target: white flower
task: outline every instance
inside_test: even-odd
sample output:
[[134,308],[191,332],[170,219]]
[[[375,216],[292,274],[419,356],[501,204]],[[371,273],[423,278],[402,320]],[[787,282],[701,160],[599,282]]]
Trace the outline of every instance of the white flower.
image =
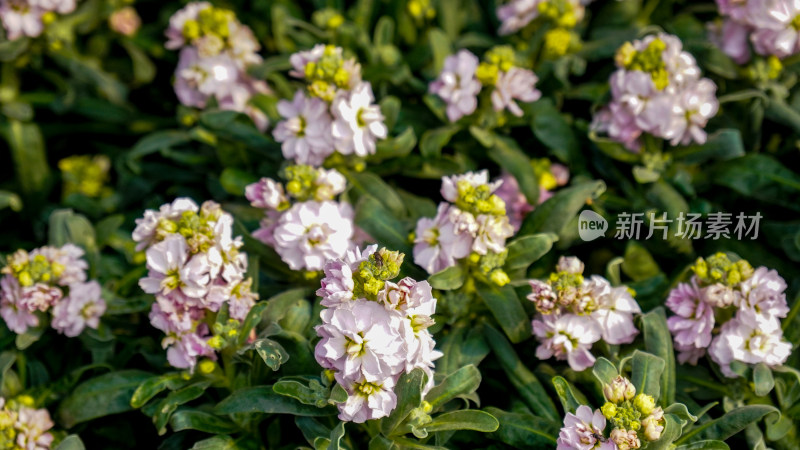
[[590,291],[598,308],[589,315],[600,326],[603,340],[610,344],[618,344],[629,343],[633,341],[638,332],[633,322],[633,315],[642,313],[640,307],[630,294],[625,286],[612,287],[607,280],[599,276],[593,275],[585,284],[586,289]]
[[454,203],[459,199],[459,195],[458,186],[460,182],[465,182],[474,188],[484,185],[488,185],[490,193],[494,193],[504,181],[499,179],[489,184],[489,177],[488,170],[482,170],[478,172],[469,172],[462,174],[442,177],[442,184],[440,192],[443,197],[449,202]]
[[296,203],[281,216],[273,232],[276,251],[292,270],[321,270],[327,261],[342,257],[349,248],[354,229],[352,208],[348,204],[328,201],[316,202]]
[[533,332],[537,337],[540,343],[536,350],[536,357],[543,360],[554,356],[559,360],[567,360],[571,368],[576,371],[581,371],[594,365],[595,359],[589,350],[594,342],[601,339],[601,330],[595,321],[588,317],[571,314],[567,314],[559,317],[552,315],[541,316],[541,320],[537,319],[532,320]]
[[331,108],[334,118],[332,133],[336,143],[337,150],[344,155],[354,153],[359,156],[365,156],[375,153],[377,139],[385,139],[388,131],[383,118],[379,105],[373,104],[374,98],[370,83],[364,82],[353,88],[351,92],[338,95],[334,100]]
[[189,250],[185,239],[179,235],[173,235],[163,241],[154,245],[148,249],[146,253],[148,276],[139,280],[139,285],[146,293],[157,294],[167,294],[178,289],[184,294],[190,297],[200,298],[206,294],[212,268],[208,255],[200,253],[189,259]]
[[436,80],[430,84],[429,91],[443,99],[447,104],[446,113],[450,121],[454,122],[466,115],[472,114],[477,106],[477,96],[481,89],[481,84],[475,76],[479,63],[478,58],[470,52],[462,49],[457,54],[448,56],[445,60],[442,72]]
[[106,304],[101,295],[100,285],[94,280],[87,283],[75,283],[71,285],[69,295],[54,306],[52,327],[68,337],[74,337],[79,335],[85,327],[97,329],[99,325],[99,319],[106,311]]
[[515,101],[518,100],[525,102],[533,102],[537,100],[541,97],[541,92],[535,88],[538,78],[532,71],[516,67],[512,67],[508,72],[500,72],[494,90],[491,95],[492,104],[495,111],[500,111],[507,108],[511,113],[518,117],[523,116],[523,111]]
[[146,210],[143,218],[135,219],[136,227],[132,234],[132,239],[138,243],[135,250],[140,251],[149,246],[158,238],[157,229],[162,220],[177,220],[183,212],[190,211],[195,212],[199,211],[198,205],[192,200],[188,198],[182,197],[175,199],[171,204],[167,204],[160,206],[159,211],[151,210]]
[[477,234],[472,246],[472,250],[481,255],[485,255],[489,252],[500,253],[505,249],[505,243],[507,238],[513,236],[514,232],[513,226],[511,225],[507,216],[498,216],[485,214],[477,215],[476,221],[478,225]]
[[352,246],[345,254],[343,258],[329,261],[325,264],[323,269],[325,276],[321,281],[321,287],[316,291],[316,295],[322,298],[321,305],[328,307],[334,307],[342,303],[353,299],[353,294],[354,284],[352,276],[362,262],[367,260],[369,256],[377,250],[377,245],[370,245],[362,252],[357,246]]
[[441,203],[438,208],[436,218],[422,218],[417,222],[415,243],[413,251],[415,263],[425,269],[430,275],[456,264],[456,260],[466,257],[470,252],[477,229],[477,225],[472,215],[446,203]]
[[298,164],[321,165],[325,158],[334,152],[333,136],[331,130],[332,121],[326,103],[318,98],[306,97],[303,90],[298,90],[291,103],[285,100],[278,102],[278,111],[284,119],[276,125],[273,135],[277,141],[282,143],[281,147],[284,158],[293,160]]
[[40,35],[44,28],[42,21],[42,15],[45,11],[38,7],[29,5],[23,0],[5,0],[0,3],[0,17],[6,30],[6,35],[9,40],[15,40],[23,36],[36,37]]
[[720,365],[721,372],[728,377],[734,378],[738,375],[730,369],[730,362],[738,361],[750,364],[756,364],[762,362],[769,366],[775,366],[783,364],[788,358],[792,350],[792,345],[784,339],[779,319],[758,314],[750,310],[739,310],[734,318],[730,320],[723,325],[719,335],[713,340],[709,349],[709,353],[713,361]]
[[315,196],[317,201],[333,200],[335,196],[343,192],[346,188],[346,178],[340,172],[335,169],[331,169],[327,170],[320,167],[317,171],[317,177],[314,183],[316,187]]
[[342,384],[349,395],[346,402],[339,404],[339,420],[350,421],[361,424],[367,420],[377,419],[388,416],[396,406],[397,399],[393,389],[395,383],[392,378],[388,378],[379,383],[371,383],[365,380],[348,381]]

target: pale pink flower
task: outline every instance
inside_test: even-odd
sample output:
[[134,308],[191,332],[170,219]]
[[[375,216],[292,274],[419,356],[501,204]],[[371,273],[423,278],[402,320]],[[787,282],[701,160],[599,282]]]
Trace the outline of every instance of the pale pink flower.
[[388,416],[396,407],[397,399],[393,390],[395,382],[392,378],[386,378],[380,384],[368,382],[364,379],[356,380],[348,380],[341,384],[349,394],[346,402],[338,404],[340,420],[362,423],[368,420],[377,419]]
[[324,202],[305,202],[295,204],[280,217],[273,233],[276,251],[292,270],[322,270],[326,261],[342,257],[349,248],[354,229],[353,220],[353,211],[349,204],[326,201]]
[[579,405],[574,414],[568,412],[564,419],[564,425],[561,430],[557,442],[557,450],[590,450],[594,449],[605,450],[609,450],[616,449],[616,446],[610,441],[603,438],[603,431],[606,425],[606,420],[602,413],[599,409],[593,412],[589,406],[583,405]]
[[14,426],[18,432],[16,439],[16,443],[21,449],[30,450],[49,450],[54,438],[52,434],[48,432],[54,425],[47,409],[36,409],[23,406],[18,410],[17,420]]
[[633,321],[634,314],[640,314],[641,310],[638,304],[630,294],[626,286],[612,287],[607,280],[599,276],[594,275],[586,283],[588,289],[596,301],[597,309],[589,315],[601,327],[602,339],[607,343],[616,345],[621,344],[631,343],[638,333]]
[[722,327],[719,335],[713,340],[709,349],[709,353],[713,361],[717,363],[725,376],[733,378],[739,376],[730,369],[730,362],[737,361],[752,364],[764,363],[769,366],[777,366],[783,364],[788,358],[792,350],[792,346],[783,336],[780,320],[774,317],[763,316],[750,310],[739,310],[734,318],[725,323]]
[[449,120],[454,122],[466,115],[472,114],[477,107],[477,96],[481,89],[481,85],[475,74],[479,64],[478,58],[467,50],[462,49],[457,54],[448,56],[445,60],[443,70],[437,79],[429,85],[429,91],[443,99],[447,104],[446,113]]
[[450,176],[443,176],[440,192],[443,198],[451,203],[455,203],[459,198],[459,191],[458,187],[460,183],[465,183],[474,188],[484,185],[488,185],[490,193],[494,193],[502,184],[504,180],[497,180],[490,183],[488,171],[484,169],[478,172],[471,172]]
[[690,283],[680,283],[670,293],[666,301],[666,306],[677,315],[667,319],[668,327],[673,336],[676,348],[679,352],[678,359],[682,362],[690,361],[695,365],[711,342],[713,329],[715,322],[714,311],[712,306],[703,301],[701,292],[694,277]]
[[285,100],[278,102],[278,112],[284,119],[276,125],[273,135],[277,141],[282,143],[281,147],[284,158],[293,160],[298,164],[321,165],[325,158],[335,151],[331,129],[332,121],[327,104],[319,98],[311,97],[306,97],[303,90],[298,90],[291,103]]
[[537,100],[541,97],[541,92],[535,88],[538,78],[532,71],[516,67],[512,67],[508,72],[500,72],[498,76],[497,81],[491,95],[491,100],[495,111],[500,111],[507,108],[511,113],[518,117],[523,116],[523,111],[515,101],[516,100],[524,102],[533,102]]
[[269,178],[262,178],[258,181],[247,186],[245,190],[245,196],[250,202],[253,207],[277,210],[283,205],[288,204],[288,200],[284,192],[283,186],[279,183]]
[[69,288],[69,295],[55,305],[53,309],[53,317],[52,326],[59,332],[69,337],[74,337],[79,335],[85,327],[98,329],[100,317],[106,312],[106,304],[101,295],[100,285],[94,280],[87,283],[73,283]]
[[540,343],[536,350],[536,357],[543,360],[555,356],[557,360],[567,360],[571,368],[576,371],[581,371],[593,366],[595,359],[589,350],[594,342],[601,339],[601,330],[597,323],[589,317],[569,314],[558,317],[547,315],[532,321],[533,331]]
[[196,20],[200,11],[211,7],[210,3],[204,1],[202,2],[193,2],[189,3],[183,8],[179,10],[170,17],[169,26],[165,33],[169,41],[165,45],[166,49],[175,50],[186,44],[183,32],[185,23],[189,20]]
[[483,214],[477,216],[476,221],[478,226],[472,248],[473,251],[481,255],[485,255],[489,252],[500,253],[505,249],[505,240],[514,235],[514,228],[509,222],[508,217],[504,215],[500,216]]
[[28,328],[37,326],[39,323],[38,317],[26,308],[19,305],[22,294],[20,286],[17,279],[10,275],[5,275],[0,280],[0,315],[3,319],[10,330],[17,334],[22,334],[26,332]]
[[751,277],[739,283],[738,287],[741,292],[739,309],[751,309],[755,312],[762,315],[780,318],[786,317],[790,309],[787,304],[785,292],[787,285],[783,278],[774,270],[770,270],[765,267],[758,267]]
[[38,37],[42,32],[44,28],[42,21],[42,16],[45,11],[39,7],[29,5],[27,1],[23,0],[4,0],[0,2],[0,17],[6,30],[6,36],[8,40],[15,40],[23,36],[34,37]]
[[430,275],[456,264],[456,260],[466,257],[470,253],[477,228],[474,218],[471,214],[461,211],[457,208],[446,203],[441,203],[438,208],[436,218],[422,218],[417,222],[415,243],[413,251],[415,263],[425,269]]
[[321,287],[316,291],[316,295],[322,298],[320,303],[324,306],[329,307],[334,307],[342,303],[353,299],[353,293],[354,285],[352,276],[362,262],[367,260],[369,256],[377,250],[377,245],[370,245],[362,252],[358,247],[352,246],[345,254],[342,258],[330,260],[324,265],[323,269],[325,276],[321,281]]
[[384,122],[384,117],[378,105],[373,103],[374,99],[371,83],[365,82],[356,86],[348,93],[342,93],[336,96],[331,106],[334,120],[331,129],[337,151],[345,155],[354,153],[359,156],[365,156],[376,153],[376,141],[387,137],[388,130]]

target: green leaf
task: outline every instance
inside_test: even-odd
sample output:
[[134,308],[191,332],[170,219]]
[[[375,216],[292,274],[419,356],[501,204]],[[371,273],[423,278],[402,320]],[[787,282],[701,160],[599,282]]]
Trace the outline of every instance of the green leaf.
[[340,422],[331,430],[330,437],[330,443],[327,450],[337,450],[341,449],[341,441],[345,434],[345,422]]
[[606,188],[604,181],[591,181],[560,190],[552,197],[543,203],[537,206],[535,210],[526,217],[517,235],[519,236],[547,232],[561,235],[562,230],[580,211],[586,205],[587,201],[598,197]]
[[765,112],[768,119],[775,121],[789,127],[796,133],[800,133],[800,112],[788,105],[785,101],[777,99],[773,99],[769,102]]
[[58,445],[54,450],[85,450],[86,447],[78,435],[73,434],[65,437]]
[[215,412],[219,414],[253,413],[288,414],[300,416],[327,416],[336,414],[336,410],[332,407],[318,408],[314,406],[305,405],[295,399],[275,393],[272,386],[245,387],[234,392],[215,407]]
[[156,74],[156,67],[145,51],[133,41],[128,39],[121,39],[120,42],[128,53],[131,59],[132,65],[134,82],[137,84],[143,84],[150,83],[154,78]]
[[58,247],[71,243],[81,246],[88,251],[93,251],[97,249],[94,229],[91,223],[85,216],[75,213],[71,210],[60,209],[55,211],[50,215],[49,224],[49,244]]
[[676,441],[676,445],[692,443],[697,441],[710,439],[717,440],[725,440],[742,430],[750,424],[756,422],[765,416],[772,413],[779,413],[775,407],[767,405],[746,405],[728,412],[720,418],[709,421],[699,425],[684,434]]
[[574,413],[579,406],[584,405],[588,405],[589,403],[585,396],[563,377],[559,376],[554,376],[552,380],[553,385],[565,411]]
[[330,397],[330,401],[337,403],[342,403],[346,401],[348,397],[347,391],[338,383],[331,389]]
[[257,325],[261,323],[264,313],[269,307],[268,301],[262,301],[253,305],[245,318],[238,336],[237,339],[237,345],[240,347],[244,345],[249,337],[251,332]]
[[642,393],[653,396],[654,400],[658,401],[660,397],[660,390],[661,376],[665,368],[665,363],[663,359],[651,354],[637,350],[633,352],[632,365],[631,381],[636,389],[637,394]]
[[224,190],[231,195],[240,196],[244,196],[246,186],[257,181],[257,177],[246,171],[230,167],[223,170],[219,177],[219,181]]
[[671,334],[667,326],[665,313],[663,307],[659,307],[641,316],[641,326],[644,337],[645,348],[647,352],[661,358],[665,363],[664,370],[661,376],[660,383],[661,396],[659,402],[662,407],[666,408],[674,403],[675,399],[676,382],[675,375],[676,366]]
[[721,163],[712,172],[712,179],[714,183],[732,189],[740,194],[770,203],[777,204],[795,210],[800,210],[800,205],[790,199],[797,196],[800,186],[800,177],[777,160],[765,154],[750,154],[743,157]]
[[702,440],[689,444],[678,446],[673,450],[728,450],[731,448],[725,442],[717,440]]
[[45,191],[48,185],[48,179],[50,175],[50,169],[47,163],[47,159],[44,139],[38,125],[34,123],[26,123],[12,119],[8,119],[7,127],[3,130],[10,149],[12,158],[14,162],[14,174],[23,194],[29,195]]
[[411,412],[415,408],[419,407],[422,401],[421,394],[422,389],[425,383],[426,376],[422,369],[415,369],[411,372],[402,374],[394,389],[397,399],[397,405],[390,415],[380,420],[380,430],[384,435],[389,436]]
[[185,430],[196,430],[216,434],[222,434],[235,432],[238,428],[234,423],[227,419],[202,411],[191,409],[183,409],[175,412],[170,419],[170,425],[175,432]]
[[299,300],[304,299],[314,291],[307,288],[296,288],[284,291],[270,298],[265,301],[266,307],[261,314],[265,323],[276,323],[282,319],[289,310],[292,305]]
[[[690,422],[697,422],[698,417],[690,413],[686,405],[682,403],[673,403],[664,409],[665,414],[672,414],[681,422],[681,426],[684,427]],[[662,394],[661,400],[663,401],[664,396]]]
[[735,129],[723,129],[709,135],[706,143],[702,145],[695,145],[677,148],[671,151],[673,158],[689,164],[699,164],[707,161],[711,159],[728,160],[743,156],[745,155],[744,144],[739,130]]
[[531,324],[514,288],[510,285],[499,287],[492,283],[476,282],[477,292],[489,309],[506,334],[513,343],[519,343],[531,336]]
[[317,438],[330,435],[331,429],[321,423],[315,419],[308,417],[295,417],[294,421],[308,443],[313,445],[314,442]]
[[580,154],[579,142],[573,129],[567,122],[564,117],[552,103],[550,100],[541,100],[532,104],[533,118],[531,125],[534,135],[556,154],[563,161],[569,161],[573,155]]
[[766,396],[771,392],[775,384],[771,369],[763,363],[758,363],[753,370],[753,379],[756,396]]
[[146,136],[139,140],[127,154],[126,156],[129,166],[134,173],[141,174],[141,168],[136,162],[136,160],[153,153],[190,142],[192,138],[188,132],[183,130],[166,130],[156,132]]
[[408,240],[408,234],[404,227],[378,200],[371,196],[364,196],[359,201],[356,207],[355,222],[359,226],[377,241],[382,243],[389,248],[400,251],[408,255],[412,254],[411,247]]
[[162,435],[166,433],[166,427],[172,414],[179,406],[201,397],[205,392],[206,388],[212,383],[209,381],[201,381],[172,392],[158,404],[155,415],[153,417],[153,421],[159,434]]
[[274,371],[278,370],[282,364],[289,360],[289,355],[281,345],[273,340],[264,338],[256,340],[253,344],[256,351],[267,366]]
[[552,247],[554,242],[558,240],[558,236],[552,233],[542,233],[522,237],[513,241],[507,246],[508,254],[505,265],[505,269],[509,271],[520,269],[525,269],[549,252]]
[[131,407],[137,409],[142,407],[158,394],[167,388],[176,389],[184,380],[180,373],[176,372],[174,373],[168,373],[160,376],[152,377],[139,384],[135,390],[130,400]]
[[431,72],[435,74],[441,73],[444,63],[445,58],[452,53],[451,41],[445,33],[441,29],[435,28],[431,28],[428,32],[428,41],[430,45],[432,53],[432,65]]
[[63,400],[58,410],[59,421],[66,428],[71,428],[77,424],[90,420],[131,410],[130,402],[134,392],[143,381],[153,376],[148,373],[136,370],[125,370],[106,374],[86,381],[76,387],[71,394]]
[[199,441],[194,444],[191,450],[234,450],[238,449],[235,440],[229,436],[216,436]]
[[535,414],[555,422],[560,422],[562,418],[557,411],[555,405],[535,375],[529,371],[520,360],[510,344],[500,332],[490,326],[485,326],[484,331],[486,338],[501,366],[520,395],[521,399]]
[[[384,119],[385,124],[390,131],[393,130],[397,122],[398,117],[400,113],[402,104],[401,100],[395,96],[389,95],[382,98],[379,103]],[[414,130],[409,127],[404,132],[411,130],[412,135]]]
[[620,143],[607,138],[597,136],[594,132],[589,132],[589,138],[596,147],[603,153],[615,160],[633,164],[639,162],[641,158],[641,154],[632,152],[626,148]]
[[624,259],[621,267],[624,273],[635,281],[645,280],[657,275],[661,272],[657,264],[651,255],[643,245],[635,241],[629,241],[626,246]]
[[553,448],[556,444],[560,426],[556,423],[533,415],[508,412],[492,407],[484,409],[498,419],[499,427],[490,437],[518,449],[530,449]]
[[413,128],[408,127],[400,134],[393,138],[381,140],[376,147],[376,153],[366,158],[370,162],[379,162],[387,159],[396,158],[402,158],[409,155],[416,145],[417,141]]
[[351,188],[357,192],[359,196],[369,195],[381,202],[382,205],[396,217],[402,217],[406,215],[405,205],[400,195],[379,176],[371,172],[366,171],[364,172],[352,172],[348,174],[348,180]]
[[425,425],[425,429],[429,432],[452,430],[472,430],[482,432],[493,432],[497,430],[499,425],[498,420],[489,413],[477,410],[460,410],[441,414],[435,417],[429,424]]
[[441,290],[455,290],[460,288],[464,283],[466,275],[462,266],[456,265],[443,269],[443,270],[432,275],[428,279],[428,281],[433,288]]
[[423,157],[428,158],[435,158],[441,156],[442,148],[448,144],[451,139],[461,128],[458,124],[451,124],[436,128],[427,130],[422,135],[420,141],[420,151]]
[[476,391],[481,383],[481,373],[475,366],[470,364],[459,369],[442,380],[442,382],[432,388],[424,398],[430,404],[433,411],[438,407],[443,405],[452,399],[462,395],[467,395]]
[[523,193],[530,204],[536,205],[538,202],[540,187],[529,157],[521,150],[516,142],[509,137],[496,135],[494,139],[494,146],[489,152],[488,156],[506,171],[513,175],[519,186],[521,192]]
[[0,210],[7,208],[9,208],[13,211],[17,212],[21,211],[23,204],[21,198],[15,193],[8,191],[0,190]]
[[[299,381],[287,379],[280,379],[273,386],[273,391],[281,395],[289,396],[298,400],[303,404],[314,405],[321,408],[325,406],[328,402],[328,398],[329,392],[318,380],[312,379],[307,386]],[[347,396],[346,392],[337,384],[345,393],[344,398],[339,400],[346,401]]]
[[662,432],[661,436],[657,441],[651,442],[647,445],[647,450],[665,450],[670,449],[672,444],[677,438],[681,436],[682,427],[677,418],[671,414],[664,414],[665,424]]
[[602,385],[610,384],[619,374],[616,366],[604,357],[599,357],[596,361],[592,369],[593,375],[599,380]]
[[5,40],[0,43],[0,61],[5,62],[11,62],[28,49],[28,47],[31,41],[27,36],[12,40]]

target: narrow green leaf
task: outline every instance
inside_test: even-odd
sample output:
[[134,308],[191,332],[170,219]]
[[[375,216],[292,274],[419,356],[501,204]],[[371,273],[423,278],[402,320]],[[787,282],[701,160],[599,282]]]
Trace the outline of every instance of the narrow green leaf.
[[201,397],[205,392],[206,388],[211,384],[209,380],[193,384],[172,392],[160,402],[153,417],[153,421],[160,436],[166,433],[166,427],[173,413],[179,406]]
[[476,391],[480,384],[481,380],[481,372],[473,365],[467,365],[449,375],[427,393],[425,400],[430,404],[433,411],[438,407],[443,405],[452,399],[462,395],[470,394]]
[[425,429],[429,432],[452,430],[471,430],[483,432],[493,432],[497,430],[499,425],[498,420],[489,413],[477,410],[460,410],[441,414],[435,417],[429,424],[425,425]]
[[461,128],[458,124],[451,124],[436,128],[427,130],[422,135],[420,141],[420,151],[423,157],[428,158],[435,158],[441,156],[442,148],[448,144],[451,139]]
[[659,357],[665,362],[664,370],[661,376],[660,383],[661,396],[658,403],[665,408],[674,403],[675,399],[676,383],[675,374],[676,366],[671,335],[667,326],[666,317],[663,307],[659,307],[640,317],[644,336],[645,348],[647,352]]
[[569,412],[574,413],[579,406],[584,405],[588,405],[589,403],[585,396],[570,383],[567,380],[560,376],[554,376],[552,380],[553,385],[561,401],[564,410]]
[[711,159],[727,160],[737,158],[745,155],[744,145],[742,139],[740,130],[735,129],[723,129],[709,135],[706,143],[702,145],[695,145],[673,149],[671,153],[674,159],[690,164],[699,164],[707,161]]
[[426,377],[425,373],[420,369],[415,369],[411,372],[402,374],[395,388],[395,392],[397,396],[397,405],[390,415],[381,419],[380,424],[381,431],[384,435],[389,436],[411,412],[415,408],[419,407],[421,403],[421,393]]
[[58,445],[54,450],[85,450],[86,447],[78,435],[73,434],[65,437]]
[[134,370],[121,371],[109,373],[86,381],[75,388],[72,393],[63,400],[58,410],[59,421],[67,428],[71,428],[76,424],[97,418],[132,410],[130,403],[133,393],[144,380],[152,377],[150,373]]
[[360,196],[369,195],[379,201],[395,217],[402,217],[406,215],[405,205],[402,199],[393,188],[386,183],[381,177],[371,172],[352,172],[348,174],[348,179],[350,187]]
[[758,363],[753,370],[753,379],[756,396],[766,396],[771,392],[775,384],[771,369],[763,363]]
[[345,422],[340,422],[331,430],[330,439],[330,443],[327,450],[341,450],[341,441],[344,436],[345,432]]
[[380,201],[371,196],[363,196],[359,201],[356,207],[356,213],[355,220],[357,224],[375,239],[390,248],[401,251],[407,255],[412,255],[411,248],[408,239],[408,233],[405,228]]
[[575,132],[565,119],[561,112],[548,100],[536,101],[531,107],[533,113],[533,117],[531,125],[532,130],[536,137],[555,153],[563,161],[571,160],[571,156],[580,153],[579,142]]
[[538,201],[540,187],[529,158],[519,147],[515,141],[507,137],[497,135],[494,139],[494,146],[489,152],[489,157],[505,170],[514,176],[519,186],[521,192],[523,193],[530,204],[536,205]]
[[22,192],[27,195],[42,192],[46,189],[51,171],[47,163],[46,151],[44,139],[38,125],[34,123],[25,123],[13,119],[9,119],[7,127],[6,137],[10,148],[15,170],[14,172]]
[[614,378],[615,378],[620,374],[613,363],[604,357],[599,357],[596,361],[592,369],[594,375],[603,385],[610,384]]
[[446,268],[439,272],[430,276],[427,280],[434,289],[445,290],[452,290],[459,289],[464,283],[465,279],[465,275],[463,267],[459,265]]
[[264,338],[256,340],[253,345],[257,353],[268,367],[274,371],[276,371],[289,359],[289,355],[281,345],[273,340]]
[[644,393],[653,397],[657,402],[660,397],[660,390],[661,376],[665,368],[665,363],[663,359],[652,354],[636,350],[633,355],[631,381],[635,387],[637,393]]
[[303,404],[295,399],[275,393],[271,386],[259,386],[240,389],[234,392],[215,407],[215,412],[219,414],[252,413],[289,414],[300,416],[327,416],[336,414],[336,409],[332,407],[320,408]]
[[491,414],[498,420],[499,426],[497,430],[488,437],[502,442],[518,449],[531,449],[552,448],[556,443],[560,427],[558,423],[541,418],[533,415],[507,412],[494,407],[484,409]]
[[142,407],[154,397],[164,390],[168,388],[174,389],[178,387],[183,380],[183,378],[180,373],[168,373],[160,376],[152,377],[139,384],[133,394],[130,400],[131,407],[137,409]]
[[234,433],[238,428],[235,424],[228,419],[217,416],[203,411],[190,409],[183,409],[175,412],[170,419],[170,425],[175,432],[185,430],[196,430],[216,434]]
[[537,206],[535,210],[525,218],[518,234],[520,236],[536,233],[549,232],[561,235],[562,230],[580,211],[586,205],[587,201],[598,197],[605,189],[605,183],[601,181],[592,181],[575,185],[561,190],[542,204]]
[[542,233],[522,237],[513,241],[507,246],[508,254],[505,265],[505,269],[511,271],[526,268],[549,252],[553,245],[558,239],[558,235],[551,233]]
[[485,325],[484,332],[487,340],[500,364],[519,393],[522,401],[537,415],[558,423],[562,419],[549,395],[536,377],[519,359],[512,347],[503,334],[491,327]]
[[728,412],[721,417],[698,425],[683,435],[676,441],[676,445],[692,443],[697,441],[710,439],[715,440],[725,440],[742,430],[750,424],[755,422],[767,415],[773,413],[779,413],[775,407],[767,405],[746,405]]
[[530,337],[532,332],[531,329],[531,324],[514,288],[510,285],[499,287],[493,283],[489,284],[477,281],[476,286],[478,293],[506,334],[513,343],[518,343]]

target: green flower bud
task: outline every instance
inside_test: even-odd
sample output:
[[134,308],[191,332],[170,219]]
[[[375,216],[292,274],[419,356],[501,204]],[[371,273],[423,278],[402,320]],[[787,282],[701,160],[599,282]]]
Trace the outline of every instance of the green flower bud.
[[605,418],[609,420],[615,417],[617,412],[617,408],[615,404],[610,402],[606,402],[601,408],[601,411]]
[[652,412],[655,407],[655,401],[653,397],[643,393],[641,393],[635,396],[634,402],[634,406],[644,415],[648,415]]

